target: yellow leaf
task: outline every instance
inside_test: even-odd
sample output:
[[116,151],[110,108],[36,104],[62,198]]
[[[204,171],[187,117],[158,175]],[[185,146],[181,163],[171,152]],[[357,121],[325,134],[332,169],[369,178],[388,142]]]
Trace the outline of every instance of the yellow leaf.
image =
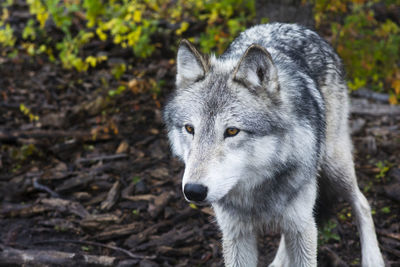
[[132,17],[132,15],[131,14],[127,14],[124,18],[125,21],[129,21]]
[[32,56],[35,55],[35,44],[28,44],[27,49],[28,54]]
[[88,68],[88,64],[85,62],[80,58],[76,58],[72,61],[72,65],[76,68],[76,70],[80,72],[82,71],[86,71]]
[[1,17],[1,21],[5,21],[8,20],[9,16],[9,13],[7,8],[3,8],[3,15]]
[[393,105],[394,105],[398,104],[398,101],[396,95],[392,94],[391,94],[389,98],[389,103]]
[[198,209],[198,207],[193,203],[189,203],[189,206],[193,209]]
[[24,113],[25,115],[27,110],[27,109],[25,105],[21,103],[20,106],[20,111]]
[[391,85],[394,90],[396,95],[400,95],[400,80],[398,79],[395,80],[391,82],[393,83]]
[[100,39],[100,40],[105,41],[107,38],[107,34],[104,33],[101,29],[102,28],[97,28],[96,31],[96,33]]
[[133,18],[134,22],[139,23],[141,20],[141,11],[139,10],[135,10],[133,16]]
[[188,29],[189,25],[189,23],[187,22],[183,22],[182,21],[181,26],[180,28],[176,30],[176,34],[179,35],[180,35]]
[[107,56],[105,55],[101,55],[96,58],[97,59],[97,63],[98,62],[106,61],[107,60]]
[[43,28],[44,28],[44,27],[49,15],[47,12],[45,12],[37,14],[37,19],[40,23],[40,27]]
[[45,52],[47,48],[46,47],[43,43],[42,46],[41,44],[38,50],[39,53],[41,53]]
[[128,40],[128,44],[131,46],[135,45],[139,40],[141,35],[141,27],[139,26],[136,30],[128,34],[127,38]]
[[116,44],[120,44],[122,40],[122,36],[118,34],[114,37],[114,43]]
[[86,63],[88,63],[93,67],[95,67],[97,62],[97,59],[96,58],[92,56],[88,56],[85,60]]

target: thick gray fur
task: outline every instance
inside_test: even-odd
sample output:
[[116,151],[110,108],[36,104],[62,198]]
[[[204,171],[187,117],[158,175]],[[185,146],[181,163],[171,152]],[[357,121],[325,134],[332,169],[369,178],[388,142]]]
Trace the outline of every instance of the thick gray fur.
[[[358,188],[351,151],[352,146],[348,128],[348,102],[347,89],[341,62],[331,46],[314,32],[298,25],[273,23],[255,26],[241,33],[220,57],[203,57],[188,41],[183,41],[178,49],[176,88],[164,109],[164,117],[173,152],[185,162],[182,188],[188,183],[200,184],[207,187],[208,193],[204,203],[209,203],[213,206],[219,226],[223,234],[223,251],[226,266],[258,266],[256,236],[261,229],[268,228],[281,231],[282,237],[276,257],[270,266],[317,266],[317,231],[314,215],[314,210],[318,193],[323,194],[327,188],[345,198],[351,204],[360,234],[362,251],[362,265],[373,267],[385,266],[379,249],[369,204]],[[236,136],[226,137],[226,129],[232,127],[241,130]],[[185,130],[185,124],[194,127],[194,135]]]

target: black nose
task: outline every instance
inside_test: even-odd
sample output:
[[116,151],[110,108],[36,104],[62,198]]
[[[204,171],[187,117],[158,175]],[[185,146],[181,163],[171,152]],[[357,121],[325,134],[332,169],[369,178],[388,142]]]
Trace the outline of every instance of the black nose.
[[184,194],[188,200],[195,201],[202,201],[206,198],[207,194],[208,188],[200,184],[186,184],[184,187]]

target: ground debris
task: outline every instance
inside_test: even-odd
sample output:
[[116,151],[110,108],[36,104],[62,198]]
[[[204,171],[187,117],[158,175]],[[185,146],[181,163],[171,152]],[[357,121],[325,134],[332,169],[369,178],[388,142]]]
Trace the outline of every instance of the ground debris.
[[[223,266],[220,233],[216,224],[212,207],[189,205],[182,196],[181,183],[183,164],[171,156],[161,115],[166,95],[170,93],[174,83],[173,73],[168,74],[164,65],[151,59],[147,62],[138,62],[124,58],[123,60],[134,67],[123,75],[128,87],[121,95],[110,97],[108,91],[121,85],[112,79],[112,75],[101,67],[92,69],[90,75],[61,69],[58,65],[43,63],[42,67],[29,60],[19,59],[19,63],[0,55],[0,88],[7,88],[0,93],[0,220],[0,265],[58,266]],[[400,225],[398,217],[400,213],[399,190],[400,174],[400,108],[381,101],[388,96],[357,93],[352,100],[351,129],[353,138],[356,169],[360,186],[375,212],[374,219],[383,253],[390,263],[398,263]],[[334,211],[341,222],[331,232],[340,234],[340,241],[325,233],[321,256],[328,261],[355,267],[361,263],[353,253],[359,254],[359,242],[350,207],[338,200]],[[267,266],[272,261],[281,236],[273,233],[260,236],[260,266]],[[155,75],[162,75],[164,82],[159,95],[138,87],[149,71]],[[30,121],[19,109],[22,102],[40,117],[39,121]],[[24,263],[23,256],[30,261]]]
[[49,210],[51,210],[51,208],[47,206],[38,204],[18,204],[6,203],[2,203],[1,208],[0,215],[8,217],[28,217],[43,213]]
[[57,198],[48,198],[46,199],[42,199],[38,202],[42,204],[46,207],[49,207],[53,209],[55,209],[61,212],[66,212],[74,214],[82,218],[86,218],[89,214],[88,212],[80,203],[73,201]]
[[94,176],[79,175],[74,177],[73,177],[66,180],[60,185],[56,187],[55,191],[58,192],[62,192],[67,191],[80,187],[85,187],[88,183],[92,182],[95,178]]

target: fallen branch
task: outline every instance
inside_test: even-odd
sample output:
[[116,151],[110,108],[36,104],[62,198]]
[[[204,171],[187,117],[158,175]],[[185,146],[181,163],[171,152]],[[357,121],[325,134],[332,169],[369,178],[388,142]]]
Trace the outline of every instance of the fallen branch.
[[115,266],[116,258],[107,256],[88,255],[79,253],[69,253],[60,251],[48,250],[22,250],[16,249],[9,247],[5,247],[0,245],[0,265],[5,266],[9,265],[32,266],[49,266],[47,265],[56,266],[91,266],[95,265],[100,266]]
[[85,158],[81,158],[77,160],[77,163],[88,163],[96,161],[107,161],[118,160],[128,158],[128,155],[126,154],[121,153],[121,154],[103,155],[95,157]]
[[109,210],[114,206],[117,201],[119,197],[120,192],[120,188],[121,186],[119,181],[116,181],[112,187],[108,192],[106,200],[105,200],[101,203],[100,208],[102,210]]
[[400,241],[400,234],[386,232],[386,231],[378,229],[376,229],[377,233],[380,235],[390,238]]
[[38,190],[44,191],[50,194],[52,198],[58,198],[60,197],[59,194],[52,190],[48,187],[41,184],[37,181],[39,179],[35,178],[33,180],[33,187]]
[[0,131],[0,142],[16,142],[21,140],[19,139],[38,139],[61,138],[74,138],[79,140],[88,141],[99,140],[97,141],[103,140],[107,140],[111,139],[111,135],[107,134],[97,135],[95,139],[90,132],[84,131],[74,131],[54,130],[50,130],[37,129],[33,130],[17,130],[9,132],[5,131]]
[[82,218],[89,216],[89,212],[78,202],[64,199],[56,198],[45,198],[47,199],[42,199],[38,202],[46,207],[57,210],[61,212],[65,212],[69,213],[74,214]]
[[154,259],[157,257],[154,255],[150,256],[135,254],[131,252],[128,250],[118,247],[110,245],[103,244],[98,242],[91,241],[73,240],[47,240],[43,241],[39,241],[34,243],[36,246],[36,244],[57,243],[74,243],[79,244],[88,245],[106,248],[123,253],[131,258],[136,259]]
[[400,250],[399,250],[385,246],[380,246],[382,250],[386,251],[400,258]]
[[94,237],[98,240],[109,240],[114,238],[118,238],[122,236],[131,234],[140,230],[140,224],[135,222],[130,224],[113,226],[108,228],[107,228],[100,233]]

